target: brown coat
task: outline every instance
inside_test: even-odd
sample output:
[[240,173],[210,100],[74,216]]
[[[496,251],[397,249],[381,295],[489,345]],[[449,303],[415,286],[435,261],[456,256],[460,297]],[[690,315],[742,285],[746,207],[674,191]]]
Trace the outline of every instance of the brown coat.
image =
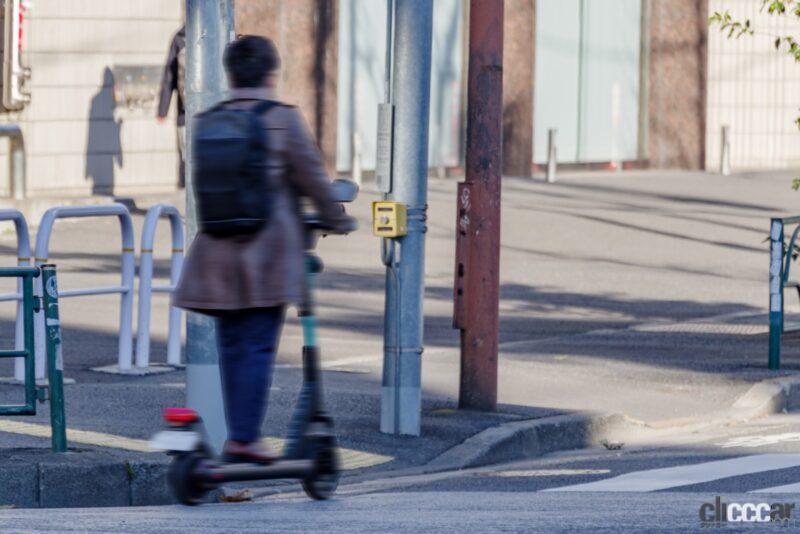
[[[311,199],[324,221],[335,228],[345,221],[341,206],[334,201],[330,183],[319,152],[299,111],[294,107],[279,105],[266,112],[263,121],[268,133],[268,172],[274,189],[271,218],[268,224],[252,238],[216,238],[199,232],[188,252],[182,275],[172,299],[176,306],[197,311],[230,310],[299,303],[303,292],[303,233],[300,216],[300,199],[304,197]],[[268,99],[268,91],[259,89],[240,89],[231,91],[232,99],[250,99],[231,103],[230,107],[253,107],[259,100]]]

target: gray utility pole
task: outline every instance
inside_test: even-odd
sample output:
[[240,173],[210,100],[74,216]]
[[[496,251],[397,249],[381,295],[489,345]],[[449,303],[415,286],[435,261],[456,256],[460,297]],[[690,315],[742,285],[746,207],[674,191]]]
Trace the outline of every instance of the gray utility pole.
[[[193,116],[225,98],[227,87],[222,60],[225,45],[234,37],[234,25],[233,0],[186,0],[186,136],[187,140],[186,173],[191,178],[193,156],[190,141],[192,137],[191,125]],[[222,398],[214,322],[210,317],[193,313],[187,313],[186,355],[187,367],[187,405],[199,412],[204,421],[211,445],[219,452],[226,437],[226,428]],[[191,179],[186,181],[188,242],[192,240],[197,231],[197,220]]]
[[384,262],[387,266],[384,341],[384,363],[382,385],[381,431],[394,434],[419,435],[421,414],[421,358],[423,343],[424,253],[426,227],[429,111],[432,31],[432,0],[394,0],[394,26],[391,102],[394,107],[391,192],[387,198],[407,206],[407,235],[390,240],[385,247]]

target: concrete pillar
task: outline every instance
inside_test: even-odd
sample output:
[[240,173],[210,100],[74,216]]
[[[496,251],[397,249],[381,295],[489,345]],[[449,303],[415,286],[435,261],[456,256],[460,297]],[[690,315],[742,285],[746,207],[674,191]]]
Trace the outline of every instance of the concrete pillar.
[[510,176],[531,177],[533,155],[533,118],[534,34],[535,0],[505,0],[504,42],[503,85],[503,174]]
[[240,34],[252,34],[265,36],[273,40],[279,50],[283,64],[278,89],[280,98],[288,103],[297,104],[306,119],[321,148],[328,171],[334,174],[336,161],[337,88],[338,24],[338,2],[334,0],[236,0],[236,32]]
[[649,64],[647,71],[648,107],[647,158],[651,168],[703,169],[705,164],[706,118],[706,98],[708,14],[708,0],[650,0],[650,12],[649,31],[650,35]]

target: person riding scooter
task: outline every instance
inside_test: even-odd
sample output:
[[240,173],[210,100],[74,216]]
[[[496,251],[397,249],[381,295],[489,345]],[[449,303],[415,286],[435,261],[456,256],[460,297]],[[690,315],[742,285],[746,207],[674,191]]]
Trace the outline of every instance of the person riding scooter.
[[226,46],[224,63],[231,89],[230,99],[199,115],[193,125],[193,179],[200,231],[191,246],[172,301],[176,306],[215,317],[221,379],[228,432],[222,455],[227,462],[271,463],[276,457],[259,443],[260,429],[265,413],[274,360],[286,306],[300,303],[304,294],[304,240],[300,201],[303,196],[312,200],[323,223],[334,230],[351,228],[351,220],[336,201],[318,149],[298,109],[275,100],[274,92],[280,60],[274,42],[257,36],[243,36]]

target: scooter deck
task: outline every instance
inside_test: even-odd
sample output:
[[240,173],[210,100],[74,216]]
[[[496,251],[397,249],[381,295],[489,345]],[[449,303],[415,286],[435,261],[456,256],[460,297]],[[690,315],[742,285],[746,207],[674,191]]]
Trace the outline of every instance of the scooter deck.
[[200,478],[217,483],[226,482],[259,480],[264,479],[302,479],[312,476],[317,469],[313,460],[301,459],[297,460],[279,460],[271,464],[239,463],[216,464],[202,468],[198,474]]

